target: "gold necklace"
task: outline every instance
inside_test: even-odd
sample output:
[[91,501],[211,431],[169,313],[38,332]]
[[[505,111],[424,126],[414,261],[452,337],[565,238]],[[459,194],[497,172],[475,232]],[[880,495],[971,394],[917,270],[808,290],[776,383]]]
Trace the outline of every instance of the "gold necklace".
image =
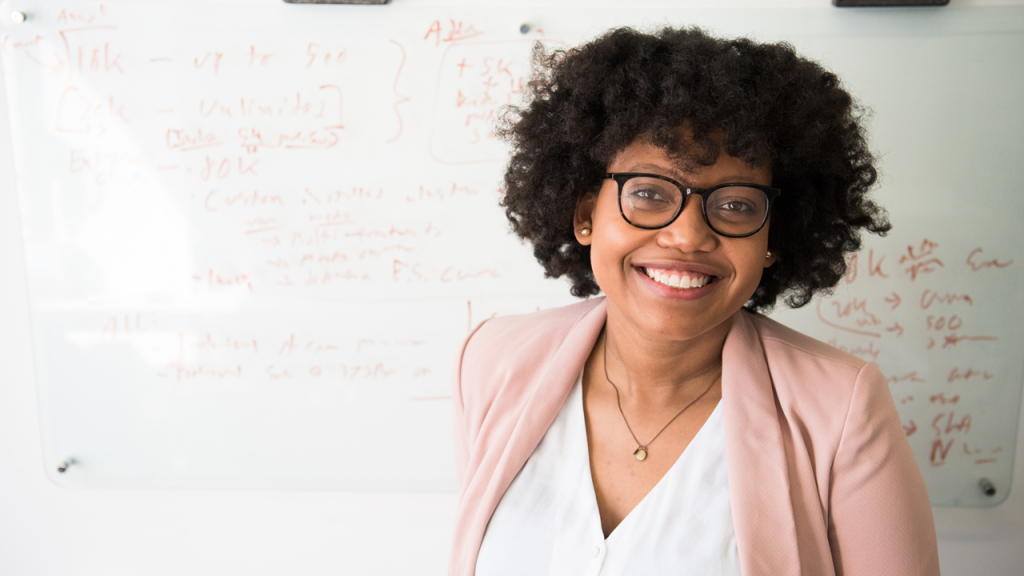
[[633,432],[623,411],[621,405],[620,393],[616,385],[611,381],[607,371],[607,359],[608,339],[606,334],[604,345],[603,356],[603,367],[606,379],[612,386],[616,394],[618,408],[631,435],[639,447],[632,454],[640,461],[644,461],[648,455],[648,447],[676,419],[691,406],[706,395],[714,385],[717,379],[713,380],[706,390],[690,402],[671,419],[647,444],[641,444]]

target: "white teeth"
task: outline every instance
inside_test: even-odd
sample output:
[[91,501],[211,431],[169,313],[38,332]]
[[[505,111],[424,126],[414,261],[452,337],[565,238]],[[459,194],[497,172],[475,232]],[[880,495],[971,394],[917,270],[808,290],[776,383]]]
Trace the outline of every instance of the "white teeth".
[[681,276],[658,270],[653,270],[648,268],[644,268],[645,273],[656,282],[673,287],[685,289],[702,287],[710,281],[710,276],[697,276],[693,277],[686,275]]

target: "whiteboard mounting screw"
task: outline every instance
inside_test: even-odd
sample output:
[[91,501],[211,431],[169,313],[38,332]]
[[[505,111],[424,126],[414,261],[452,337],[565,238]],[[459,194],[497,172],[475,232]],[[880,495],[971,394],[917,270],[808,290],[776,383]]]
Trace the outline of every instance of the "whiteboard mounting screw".
[[27,17],[25,13],[19,11],[15,11],[11,13],[11,20],[16,23],[23,23]]
[[531,28],[529,24],[523,23],[519,28],[520,33],[525,35],[526,34],[530,32]]
[[71,465],[75,463],[74,459],[69,457],[59,464],[57,468],[58,472],[64,474]]
[[978,483],[985,495],[991,497],[996,494],[996,488],[988,478],[981,477]]

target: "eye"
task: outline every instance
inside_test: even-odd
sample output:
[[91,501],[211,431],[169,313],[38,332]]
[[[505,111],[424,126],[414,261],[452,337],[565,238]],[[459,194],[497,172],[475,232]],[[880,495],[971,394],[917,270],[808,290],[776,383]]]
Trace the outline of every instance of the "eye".
[[758,222],[763,219],[767,209],[767,198],[761,190],[742,186],[727,186],[714,191],[708,199],[707,204],[708,217],[721,222],[742,223]]
[[737,213],[752,212],[756,209],[754,206],[748,202],[736,199],[732,199],[721,203],[714,207],[715,210]]
[[636,188],[629,190],[628,194],[635,199],[649,201],[664,201],[665,199],[661,191],[653,188]]
[[634,177],[627,181],[622,187],[622,200],[623,208],[628,211],[656,212],[673,211],[677,206],[681,194],[677,188],[670,183],[655,178],[645,177]]

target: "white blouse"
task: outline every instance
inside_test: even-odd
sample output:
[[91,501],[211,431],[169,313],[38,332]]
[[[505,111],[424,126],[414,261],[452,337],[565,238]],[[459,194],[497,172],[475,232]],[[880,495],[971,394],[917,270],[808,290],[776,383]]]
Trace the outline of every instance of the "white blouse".
[[577,380],[555,421],[501,499],[487,527],[476,564],[476,576],[557,576],[588,575],[592,576],[684,574],[739,576],[740,572],[731,514],[726,468],[721,402],[667,473],[606,539],[603,534],[592,481],[583,409],[581,380]]

